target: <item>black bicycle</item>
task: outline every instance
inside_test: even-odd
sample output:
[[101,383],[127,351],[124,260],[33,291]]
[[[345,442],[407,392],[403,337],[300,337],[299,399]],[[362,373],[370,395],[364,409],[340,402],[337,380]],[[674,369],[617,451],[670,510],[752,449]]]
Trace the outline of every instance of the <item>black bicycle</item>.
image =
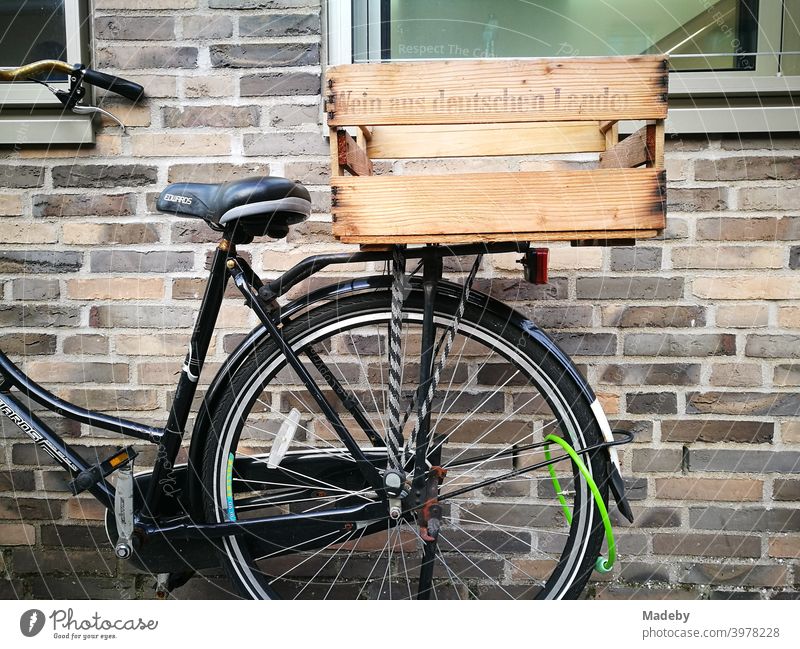
[[[34,383],[0,351],[0,410],[71,475],[72,493],[89,492],[107,508],[107,529],[117,555],[159,575],[162,593],[182,583],[197,570],[220,562],[242,596],[254,598],[574,598],[581,593],[593,569],[608,570],[615,553],[606,506],[610,489],[622,514],[631,518],[613,446],[630,440],[629,434],[614,435],[592,390],[566,354],[528,318],[473,288],[484,255],[519,252],[527,281],[543,281],[545,255],[523,243],[406,247],[309,257],[273,281],[262,281],[236,249],[260,236],[280,238],[311,213],[309,193],[301,184],[277,177],[260,177],[219,184],[177,183],[163,190],[156,206],[165,213],[200,218],[221,234],[166,425],[156,428],[77,407]],[[232,280],[261,323],[230,356],[209,387],[196,418],[186,465],[175,465],[197,386],[228,280]],[[102,462],[90,464],[25,406],[29,401],[84,424],[112,431],[158,447],[153,469],[134,473],[135,447],[126,445]],[[133,82],[62,62],[46,61],[0,72],[0,79],[32,79],[53,69],[70,75],[70,91],[56,91],[66,108],[84,111],[82,82],[98,85],[136,101],[143,89]],[[286,292],[325,267],[356,262],[386,262],[386,274],[334,283],[287,303]],[[462,284],[443,280],[444,266],[463,278]],[[599,557],[604,535],[608,538],[609,558]],[[474,256],[462,269],[459,261]]]

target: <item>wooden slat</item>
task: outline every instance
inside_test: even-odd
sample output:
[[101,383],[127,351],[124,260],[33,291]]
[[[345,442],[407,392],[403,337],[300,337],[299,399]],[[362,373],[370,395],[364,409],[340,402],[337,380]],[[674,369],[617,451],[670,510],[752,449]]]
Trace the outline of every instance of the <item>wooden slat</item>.
[[582,231],[645,230],[662,229],[664,225],[663,189],[664,175],[657,169],[602,169],[587,171],[551,171],[420,176],[339,177],[331,179],[336,196],[333,231],[336,236],[366,242],[363,237],[382,237],[487,233],[574,232],[573,238],[584,238]]
[[453,60],[347,65],[329,68],[326,108],[331,126],[426,124],[447,124],[542,121],[595,121],[633,119],[662,119],[666,116],[667,64],[664,56],[638,56],[634,57],[618,57],[488,60]]
[[658,168],[664,168],[664,151],[665,141],[664,120],[658,120],[654,123],[647,125],[647,146],[650,153],[650,159],[647,166],[652,166]]
[[602,121],[599,125],[599,129],[602,134],[606,134],[613,126],[617,124],[616,120],[609,120],[607,121]]
[[533,124],[504,123],[496,124],[454,125],[377,126],[373,130],[372,139],[368,142],[367,151],[370,158],[398,158],[522,155],[554,153],[595,152],[605,150],[605,140],[594,122],[559,122],[555,123]]
[[392,244],[414,244],[437,243],[447,244],[481,242],[513,241],[548,242],[563,241],[606,240],[612,237],[616,240],[641,239],[653,238],[660,235],[660,230],[621,230],[612,232],[605,230],[596,231],[538,232],[526,232],[516,233],[512,236],[504,233],[481,233],[453,235],[412,235],[381,237],[377,236],[342,236],[338,238],[344,243],[361,244],[362,249],[369,250],[382,250]]
[[329,128],[329,144],[331,156],[331,177],[342,176],[342,169],[339,163],[339,158],[338,129],[334,128]]
[[630,168],[645,164],[652,159],[648,151],[647,137],[648,127],[643,127],[635,132],[600,155],[599,168]]
[[341,130],[337,132],[338,145],[338,149],[337,153],[339,166],[358,176],[368,176],[372,174],[373,166],[366,153],[346,131]]

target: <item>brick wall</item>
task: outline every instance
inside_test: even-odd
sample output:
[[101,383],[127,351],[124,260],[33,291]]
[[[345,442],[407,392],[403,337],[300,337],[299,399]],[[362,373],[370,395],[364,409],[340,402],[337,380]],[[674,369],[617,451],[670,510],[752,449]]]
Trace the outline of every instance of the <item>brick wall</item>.
[[[622,454],[638,519],[634,525],[618,524],[622,560],[613,573],[590,586],[596,597],[794,597],[800,589],[800,365],[800,207],[800,138],[672,137],[668,144],[670,226],[663,239],[628,248],[552,248],[551,284],[544,289],[524,285],[514,256],[497,256],[487,261],[479,285],[535,317],[586,370],[610,417],[637,430],[637,444]],[[104,121],[94,148],[0,148],[0,325],[0,345],[36,380],[79,404],[162,425],[202,288],[206,261],[215,237],[201,222],[164,217],[153,211],[154,198],[168,181],[220,181],[267,172],[302,180],[313,191],[314,215],[281,242],[260,241],[245,248],[256,270],[269,278],[310,253],[343,249],[330,237],[327,147],[319,124],[320,12],[317,0],[94,0],[95,65],[143,83],[150,98],[136,108],[108,98],[102,104],[129,124],[130,137]],[[100,522],[102,511],[91,498],[67,498],[63,474],[4,420],[0,485],[0,597],[150,597],[153,579],[113,560]],[[210,356],[205,381],[255,321],[238,299],[228,301]],[[116,441],[110,435],[46,417],[49,424],[89,455],[106,453]],[[180,596],[223,596],[225,584],[213,574],[182,589]],[[473,161],[408,162],[393,169],[435,172],[477,164]],[[535,168],[539,161],[503,159],[477,163],[482,169]],[[587,164],[579,155],[568,166]]]

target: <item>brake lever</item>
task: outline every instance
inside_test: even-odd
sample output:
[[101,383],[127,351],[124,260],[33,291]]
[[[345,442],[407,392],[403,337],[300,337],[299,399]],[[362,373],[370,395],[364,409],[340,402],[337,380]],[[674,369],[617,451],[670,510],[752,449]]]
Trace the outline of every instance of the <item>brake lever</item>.
[[127,136],[128,134],[125,124],[118,118],[107,110],[94,106],[85,106],[77,105],[71,108],[71,111],[77,114],[87,115],[100,114],[109,118],[121,127],[123,135]]

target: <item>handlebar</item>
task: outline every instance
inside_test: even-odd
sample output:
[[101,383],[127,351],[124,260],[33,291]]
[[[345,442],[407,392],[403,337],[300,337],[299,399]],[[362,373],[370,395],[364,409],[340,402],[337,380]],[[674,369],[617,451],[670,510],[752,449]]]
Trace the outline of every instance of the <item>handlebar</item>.
[[0,68],[0,81],[12,81],[20,79],[27,79],[39,74],[53,72],[60,72],[72,75],[81,75],[84,81],[88,83],[116,93],[132,101],[136,101],[143,96],[144,90],[142,86],[131,81],[91,69],[57,60],[42,60],[15,68]]

